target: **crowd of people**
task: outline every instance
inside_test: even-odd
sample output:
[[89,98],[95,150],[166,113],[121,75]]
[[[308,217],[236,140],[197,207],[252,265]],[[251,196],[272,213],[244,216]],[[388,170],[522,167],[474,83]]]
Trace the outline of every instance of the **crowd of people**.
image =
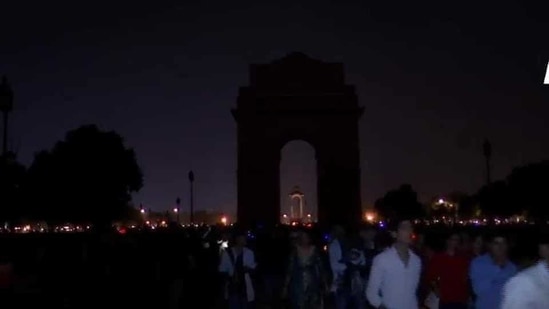
[[[0,296],[3,308],[27,308],[43,305],[65,308],[95,308],[101,306],[128,308],[340,308],[434,309],[471,308],[486,309],[549,308],[549,238],[535,229],[508,231],[496,228],[463,230],[445,227],[436,229],[415,227],[409,219],[393,219],[383,228],[367,224],[357,229],[335,225],[328,234],[322,229],[282,227],[268,229],[214,228],[210,227],[188,230],[177,228],[155,231],[129,232],[123,235],[115,232],[109,233],[0,235]],[[536,256],[528,251],[536,238]]]
[[[443,245],[436,250],[436,246],[425,246],[424,239],[419,239],[414,232],[413,221],[405,219],[391,221],[388,229],[390,238],[383,242],[376,241],[377,229],[371,226],[363,227],[355,237],[346,234],[342,226],[334,226],[326,250],[327,263],[323,263],[323,252],[314,246],[308,231],[303,229],[292,236],[292,246],[281,286],[281,298],[286,307],[298,309],[332,307],[339,309],[361,308],[414,309],[420,308],[461,309],[473,308],[488,309],[549,308],[549,238],[542,233],[528,236],[537,238],[538,256],[532,261],[517,260],[519,267],[510,256],[509,240],[505,232],[494,229],[487,235],[478,234],[473,237],[469,234],[450,229],[438,232],[438,236],[443,239]],[[229,308],[251,308],[254,300],[254,288],[251,276],[256,268],[253,251],[245,246],[246,238],[238,233],[234,245],[222,252],[219,270],[224,275],[225,293]],[[519,256],[526,257],[525,252],[519,252]],[[518,246],[518,250],[524,250],[525,246]]]

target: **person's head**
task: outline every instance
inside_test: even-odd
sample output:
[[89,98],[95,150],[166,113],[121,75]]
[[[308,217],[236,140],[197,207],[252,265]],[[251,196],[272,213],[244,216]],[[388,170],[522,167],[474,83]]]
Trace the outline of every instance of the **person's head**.
[[335,225],[332,229],[332,234],[331,236],[335,239],[343,238],[345,234],[345,232],[344,228],[340,225]]
[[462,232],[458,234],[460,234],[461,242],[462,240],[462,245],[469,245],[471,242],[471,235],[469,233],[465,232],[462,231]]
[[488,242],[489,252],[495,260],[496,259],[503,259],[507,258],[508,252],[508,242],[506,236],[500,233],[495,233],[489,237]]
[[367,225],[367,226],[362,227],[359,233],[360,238],[364,241],[374,241],[377,231],[375,227],[371,225]]
[[297,244],[300,246],[308,246],[312,243],[311,238],[308,232],[303,230],[301,231],[300,231],[298,235]]
[[411,219],[404,217],[400,218],[396,218],[390,222],[389,227],[390,232],[396,243],[408,244],[412,244],[412,238],[414,229],[413,228],[413,222]]
[[481,236],[483,235],[476,235],[475,237],[474,235],[473,241],[471,246],[472,248],[472,253],[475,255],[479,255],[483,253],[485,248],[484,247],[484,238]]
[[294,246],[298,244],[299,238],[299,233],[296,231],[291,231],[289,235],[289,240],[291,245]]
[[447,235],[446,240],[446,250],[452,252],[454,252],[458,250],[461,244],[461,238],[459,233],[455,232],[451,232]]
[[539,237],[538,242],[539,257],[543,260],[547,263],[549,263],[549,235],[548,233],[544,233]]
[[226,232],[224,232],[223,234],[222,232],[221,239],[225,241],[230,241],[232,238],[230,233]]
[[238,247],[245,247],[247,243],[247,233],[243,231],[236,231],[236,232],[233,237],[233,246]]

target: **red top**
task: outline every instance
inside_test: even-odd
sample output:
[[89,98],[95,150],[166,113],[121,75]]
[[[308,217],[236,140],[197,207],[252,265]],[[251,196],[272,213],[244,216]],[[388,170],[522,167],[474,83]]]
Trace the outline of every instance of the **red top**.
[[428,285],[438,280],[440,303],[452,302],[467,303],[469,296],[468,274],[469,266],[469,259],[468,259],[462,255],[450,255],[445,252],[435,254],[428,264],[426,272],[426,281]]
[[0,264],[0,289],[5,289],[10,287],[12,283],[12,266],[9,264]]

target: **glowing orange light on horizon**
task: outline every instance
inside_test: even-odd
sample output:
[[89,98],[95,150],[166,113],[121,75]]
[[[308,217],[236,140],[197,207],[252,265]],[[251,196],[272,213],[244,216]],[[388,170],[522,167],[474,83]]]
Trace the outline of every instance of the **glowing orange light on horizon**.
[[221,217],[221,222],[223,225],[227,225],[228,221],[227,217],[226,216],[222,216],[224,217]]
[[375,219],[375,214],[371,212],[367,212],[365,215],[365,217],[366,221],[371,222],[373,222]]

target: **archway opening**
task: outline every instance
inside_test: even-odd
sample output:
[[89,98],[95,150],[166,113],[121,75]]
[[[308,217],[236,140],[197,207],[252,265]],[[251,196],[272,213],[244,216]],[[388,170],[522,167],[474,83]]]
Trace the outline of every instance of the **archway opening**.
[[314,147],[307,142],[300,140],[289,141],[281,150],[280,173],[280,222],[284,224],[305,224],[312,223],[317,221],[317,166]]

